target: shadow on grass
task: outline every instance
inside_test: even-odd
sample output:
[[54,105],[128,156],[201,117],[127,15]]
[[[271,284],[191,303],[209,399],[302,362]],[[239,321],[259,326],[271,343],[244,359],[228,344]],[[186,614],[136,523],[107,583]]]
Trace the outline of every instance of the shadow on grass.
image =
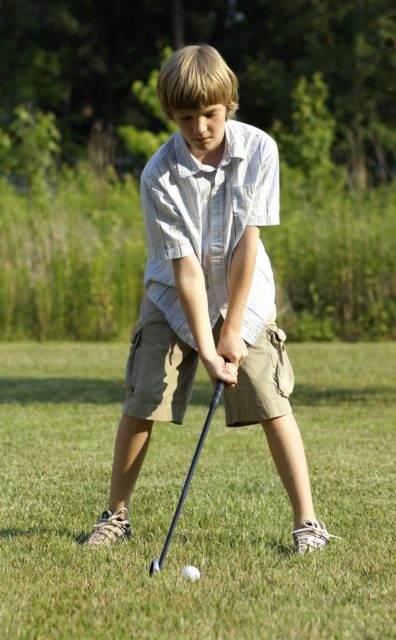
[[[396,386],[367,386],[359,388],[329,387],[325,388],[317,387],[313,385],[299,385],[297,384],[291,397],[292,406],[303,406],[301,405],[315,406],[323,404],[332,405],[343,403],[364,402],[371,401],[375,398],[383,400],[396,400]],[[212,393],[212,388],[210,384],[205,381],[196,381],[194,389],[191,404],[196,405],[209,405]]]
[[[87,403],[100,405],[120,403],[124,400],[124,391],[123,380],[108,380],[84,378],[38,378],[30,377],[10,378],[0,377],[0,404],[17,403],[46,403],[50,404],[71,403],[83,404]],[[197,382],[195,388],[191,404],[196,405],[209,404],[212,394],[212,389],[209,381],[203,383]]]
[[[4,378],[0,379],[0,404],[11,403],[46,403],[50,404],[67,403],[87,403],[100,405],[116,403],[122,403],[124,396],[123,382],[119,380],[110,380],[79,378]],[[360,388],[345,388],[329,387],[324,389],[311,385],[297,385],[291,399],[294,406],[303,405],[314,406],[322,404],[338,404],[344,402],[366,402],[374,397],[384,400],[396,400],[396,387],[368,386]],[[209,381],[196,380],[190,405],[209,406],[213,391]]]
[[272,551],[276,552],[279,555],[283,557],[294,555],[294,549],[292,546],[288,546],[283,544],[278,541],[280,540],[272,539],[267,541],[265,546]]
[[26,529],[12,528],[0,529],[0,540],[23,538],[31,538],[37,536],[49,536],[52,538],[66,538],[70,541],[82,547],[90,532],[90,531],[81,532],[77,534],[67,529],[55,529],[36,527]]
[[74,403],[109,404],[122,402],[124,396],[123,381],[113,381],[96,379],[78,378],[24,378],[0,378],[0,403],[46,403],[53,404],[70,402]]
[[334,404],[360,402],[371,402],[374,398],[382,400],[396,400],[396,386],[367,386],[359,388],[341,388],[335,387],[319,388],[313,385],[299,385],[297,384],[293,393],[292,400],[293,405],[303,405],[314,406],[324,404],[330,405]]

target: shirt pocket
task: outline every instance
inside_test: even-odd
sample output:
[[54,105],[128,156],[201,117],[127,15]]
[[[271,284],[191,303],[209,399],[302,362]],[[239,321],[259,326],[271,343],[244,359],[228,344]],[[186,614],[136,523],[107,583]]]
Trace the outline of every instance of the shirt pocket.
[[255,186],[253,183],[240,186],[232,186],[231,189],[232,211],[233,221],[233,228],[234,242],[237,243],[244,230],[251,212],[254,200]]
[[255,184],[246,184],[241,186],[232,186],[231,188],[232,204],[233,214],[243,216],[247,218],[251,210],[253,204],[255,192]]

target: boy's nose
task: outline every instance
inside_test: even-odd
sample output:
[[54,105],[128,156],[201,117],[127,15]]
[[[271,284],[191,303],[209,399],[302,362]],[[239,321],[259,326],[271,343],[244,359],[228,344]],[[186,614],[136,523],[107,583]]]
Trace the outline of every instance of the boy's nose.
[[205,132],[207,127],[205,118],[198,118],[195,124],[195,128],[197,133],[201,134]]

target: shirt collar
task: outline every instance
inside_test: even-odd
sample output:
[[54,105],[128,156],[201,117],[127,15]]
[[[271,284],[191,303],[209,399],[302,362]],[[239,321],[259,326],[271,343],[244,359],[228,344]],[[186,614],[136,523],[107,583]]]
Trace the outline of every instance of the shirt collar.
[[[177,131],[175,135],[175,151],[177,164],[180,178],[188,178],[202,171],[202,165],[192,156],[180,131]],[[242,160],[246,158],[246,152],[241,139],[236,136],[234,130],[233,121],[227,121],[225,126],[226,142],[224,153],[220,166],[228,165],[233,158]]]
[[236,135],[235,126],[238,123],[234,120],[228,120],[226,123],[226,137],[227,143],[225,157],[228,153],[228,163],[232,158],[243,160],[247,158],[246,149],[244,143],[244,138],[240,135],[238,136]]

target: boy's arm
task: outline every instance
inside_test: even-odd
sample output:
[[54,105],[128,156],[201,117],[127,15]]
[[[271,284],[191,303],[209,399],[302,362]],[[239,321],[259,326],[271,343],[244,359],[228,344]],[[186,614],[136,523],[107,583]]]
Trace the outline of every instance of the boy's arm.
[[255,267],[259,236],[260,232],[257,226],[247,226],[233,253],[230,266],[229,283],[228,308],[226,317],[223,324],[217,349],[218,353],[233,363],[238,368],[242,361],[249,354],[246,345],[240,334],[245,307],[252,283]]
[[237,381],[235,366],[231,362],[227,363],[224,358],[216,350],[208,313],[208,302],[206,292],[204,275],[200,264],[195,254],[173,260],[173,266],[176,288],[180,300],[200,357],[213,383],[222,379],[226,384],[235,385]]

